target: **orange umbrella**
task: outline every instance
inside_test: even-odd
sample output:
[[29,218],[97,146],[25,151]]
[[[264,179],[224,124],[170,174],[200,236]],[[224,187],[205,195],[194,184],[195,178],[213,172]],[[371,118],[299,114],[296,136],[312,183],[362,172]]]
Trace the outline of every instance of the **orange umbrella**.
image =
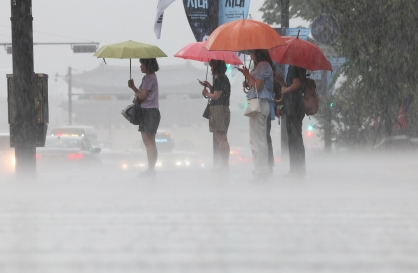
[[285,42],[277,32],[267,24],[258,21],[247,19],[237,20],[223,24],[214,30],[207,40],[204,46],[210,51],[222,50],[233,51],[240,51],[258,49],[268,49],[286,44]]

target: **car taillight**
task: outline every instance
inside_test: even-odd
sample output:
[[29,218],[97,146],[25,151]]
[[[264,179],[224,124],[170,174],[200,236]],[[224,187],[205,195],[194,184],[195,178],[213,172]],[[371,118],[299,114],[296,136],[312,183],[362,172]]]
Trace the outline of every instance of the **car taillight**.
[[40,157],[40,155],[38,154],[36,154],[36,159],[39,159]]
[[73,160],[81,159],[83,158],[83,154],[79,153],[73,153],[75,154],[70,154],[68,155],[68,159]]

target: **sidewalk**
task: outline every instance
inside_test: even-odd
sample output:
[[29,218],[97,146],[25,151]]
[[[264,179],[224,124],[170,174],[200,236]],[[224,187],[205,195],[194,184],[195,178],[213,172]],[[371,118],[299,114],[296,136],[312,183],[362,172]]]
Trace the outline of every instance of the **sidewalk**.
[[8,179],[0,179],[0,272],[43,272],[240,272],[368,272],[418,272],[418,203],[417,162],[408,157],[387,159],[383,157],[354,155],[346,158],[322,157],[308,160],[308,177],[303,181],[284,180],[280,177],[287,172],[285,165],[276,166],[273,180],[257,185],[245,183],[252,169],[232,169],[229,179],[223,180],[208,171],[183,173],[179,172],[159,173],[155,181],[139,181],[134,173],[118,173],[102,175],[39,175],[37,182],[18,182]]

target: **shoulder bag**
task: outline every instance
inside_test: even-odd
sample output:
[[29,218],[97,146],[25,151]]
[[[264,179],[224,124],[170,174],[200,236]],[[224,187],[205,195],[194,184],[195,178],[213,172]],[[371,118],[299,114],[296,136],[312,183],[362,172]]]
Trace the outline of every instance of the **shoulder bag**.
[[210,109],[210,100],[208,100],[208,102],[202,116],[207,119],[209,119]]
[[141,108],[141,104],[139,103],[135,103],[132,108],[131,114],[132,112],[132,114],[130,118],[130,123],[134,125],[138,125],[140,124]]
[[123,109],[121,113],[128,121],[134,125],[139,125],[141,110],[140,103],[138,103],[136,99],[134,99],[134,103],[129,105],[124,109]]
[[258,92],[255,83],[256,98],[248,99],[248,104],[246,110],[244,114],[245,116],[250,117],[254,116],[260,113],[261,113],[260,102],[260,100],[258,96]]
[[121,113],[129,122],[132,114],[132,111],[134,104],[132,104],[128,105],[125,109],[123,109]]

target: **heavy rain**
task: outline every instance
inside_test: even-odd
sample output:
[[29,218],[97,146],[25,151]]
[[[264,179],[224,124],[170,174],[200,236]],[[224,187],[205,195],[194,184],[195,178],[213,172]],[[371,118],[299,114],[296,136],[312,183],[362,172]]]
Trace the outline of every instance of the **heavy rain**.
[[[308,78],[315,80],[320,107],[316,114],[304,117],[301,125],[306,167],[302,173],[292,173],[292,134],[288,143],[285,105],[275,103],[275,119],[271,120],[269,157],[262,162],[254,141],[253,117],[243,116],[247,109],[246,91],[257,85],[255,78],[241,73],[243,66],[254,69],[255,47],[242,50],[238,58],[243,65],[227,65],[225,74],[230,82],[228,144],[227,164],[221,151],[227,147],[219,134],[211,133],[209,126],[219,126],[203,116],[208,99],[201,96],[204,82],[215,85],[216,68],[210,62],[173,56],[188,44],[208,39],[207,25],[187,20],[206,17],[204,13],[188,14],[186,5],[202,10],[215,1],[109,1],[32,1],[33,36],[34,104],[26,97],[13,97],[23,84],[13,79],[29,68],[19,63],[20,70],[14,65],[17,59],[26,64],[31,55],[13,56],[13,50],[24,48],[28,42],[23,39],[12,45],[13,6],[30,1],[6,1],[0,11],[0,247],[0,272],[310,272],[418,272],[418,170],[417,67],[416,1],[353,1],[343,4],[336,0],[286,1],[263,0],[219,1],[234,8],[247,5],[250,9],[225,16],[232,21],[247,17],[267,24],[288,41],[298,39],[316,44],[329,62],[332,72],[327,68],[307,70]],[[122,113],[142,91],[140,84],[153,65],[138,58],[95,57],[102,47],[131,40],[156,46],[168,57],[158,57],[158,107],[161,117],[155,136],[156,151],[155,172],[147,172],[153,159],[147,138]],[[160,34],[154,28],[158,3],[166,2]],[[275,63],[275,86],[279,84],[278,76],[286,80],[287,65]],[[14,134],[32,139],[23,145]],[[29,121],[21,121],[26,117],[36,119],[36,127]],[[267,144],[268,132],[263,131],[262,137]],[[258,176],[258,170],[267,170],[266,175]]]

